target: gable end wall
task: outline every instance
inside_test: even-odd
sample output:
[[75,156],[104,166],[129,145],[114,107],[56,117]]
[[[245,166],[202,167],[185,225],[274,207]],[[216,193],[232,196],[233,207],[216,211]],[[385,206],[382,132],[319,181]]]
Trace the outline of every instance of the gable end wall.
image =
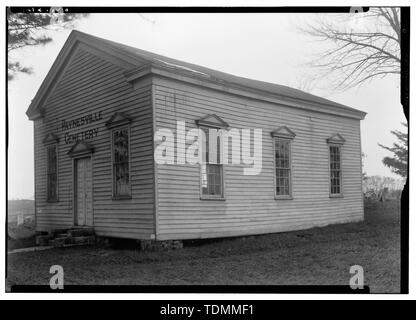
[[[76,51],[43,106],[45,110],[44,117],[34,121],[35,159],[35,194],[37,231],[42,231],[60,228],[68,228],[73,226],[73,161],[67,154],[73,144],[65,144],[65,133],[75,133],[96,128],[99,130],[97,136],[87,141],[95,147],[92,156],[93,178],[93,206],[94,227],[97,235],[139,239],[150,239],[155,232],[154,217],[154,192],[152,107],[151,84],[149,78],[137,83],[135,87],[126,81],[124,74],[126,70],[107,60],[104,54],[101,58],[95,50],[91,52],[85,44]],[[131,185],[132,199],[126,200],[112,200],[112,187],[110,133],[104,124],[117,110],[133,118],[130,128]],[[46,148],[42,141],[50,132],[59,135],[58,152],[58,202],[48,202],[46,198]],[[62,119],[69,120],[97,112],[102,113],[102,120],[62,132],[61,125]]]

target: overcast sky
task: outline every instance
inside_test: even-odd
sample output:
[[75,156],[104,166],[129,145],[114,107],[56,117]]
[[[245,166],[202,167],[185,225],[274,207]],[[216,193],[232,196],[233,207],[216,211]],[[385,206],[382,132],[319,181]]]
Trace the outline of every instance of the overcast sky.
[[[299,88],[303,87],[305,75],[314,72],[304,64],[313,58],[312,54],[319,51],[322,45],[298,31],[297,27],[316,20],[316,14],[293,14],[271,13],[248,14],[238,13],[225,14],[207,13],[196,13],[177,14],[168,13],[164,14],[93,14],[77,23],[76,29],[97,36],[174,58],[245,77]],[[71,30],[65,30],[57,32],[52,32],[53,42],[43,47],[26,48],[15,54],[25,66],[31,66],[35,72],[30,75],[20,75],[14,80],[9,82],[9,168],[9,198],[33,198],[34,186],[33,125],[24,114],[68,36]],[[380,148],[378,142],[390,146],[395,140],[390,131],[396,129],[404,129],[400,123],[406,121],[400,103],[399,79],[392,77],[387,77],[341,93],[330,90],[326,78],[321,81],[319,88],[312,88],[309,92],[369,113],[361,123],[362,149],[367,156],[364,160],[364,170],[369,175],[380,175],[399,178],[380,162],[389,152]]]

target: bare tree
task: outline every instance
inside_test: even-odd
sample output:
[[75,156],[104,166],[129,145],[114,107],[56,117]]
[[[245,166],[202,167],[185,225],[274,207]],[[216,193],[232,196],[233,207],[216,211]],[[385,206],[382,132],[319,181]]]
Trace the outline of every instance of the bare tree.
[[334,89],[345,90],[359,85],[374,78],[382,78],[388,75],[400,74],[401,50],[400,8],[372,8],[367,12],[349,14],[349,18],[335,21],[319,20],[313,25],[309,25],[303,32],[325,43],[329,48],[319,53],[318,58],[311,62],[312,66],[318,69],[324,77],[332,76]]
[[32,71],[31,67],[24,66],[13,56],[13,52],[24,47],[33,46],[44,45],[52,41],[52,38],[45,33],[45,31],[53,29],[60,29],[72,27],[74,22],[78,19],[87,15],[88,14],[80,14],[62,13],[59,19],[53,19],[53,13],[12,13],[9,7],[7,14],[7,22],[8,26],[7,41],[8,63],[8,80],[12,80],[17,73],[31,73]]

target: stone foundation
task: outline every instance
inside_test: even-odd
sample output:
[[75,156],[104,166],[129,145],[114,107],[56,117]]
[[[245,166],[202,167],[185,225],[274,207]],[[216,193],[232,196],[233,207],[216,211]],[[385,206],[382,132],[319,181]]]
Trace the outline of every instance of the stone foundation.
[[[122,247],[126,245],[125,243],[119,244],[117,238],[99,237],[94,235],[92,230],[86,229],[67,229],[65,230],[54,230],[48,233],[44,232],[40,234],[40,231],[36,237],[36,245],[41,246],[48,246],[62,247],[76,245],[90,245],[95,244],[101,247],[115,247],[119,246]],[[166,240],[162,241],[152,240],[137,240],[140,250],[145,251],[165,251],[179,249],[183,249],[183,242],[180,240]],[[130,240],[131,242],[129,246],[130,248],[134,248],[134,240]]]
[[182,241],[178,240],[167,240],[163,241],[147,240],[139,240],[140,248],[141,250],[146,251],[164,251],[178,249],[182,249],[183,245]]
[[95,244],[95,240],[94,231],[92,228],[72,228],[68,229],[60,229],[52,230],[49,232],[39,232],[36,237],[36,245],[41,246],[48,246],[61,247],[79,245],[91,245]]

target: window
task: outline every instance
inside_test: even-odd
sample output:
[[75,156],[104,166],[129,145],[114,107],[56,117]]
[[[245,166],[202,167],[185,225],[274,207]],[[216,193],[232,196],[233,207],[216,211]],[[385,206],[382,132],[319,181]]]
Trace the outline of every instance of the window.
[[123,128],[112,129],[112,151],[113,173],[113,197],[117,199],[130,198],[131,196],[129,164],[129,127],[121,127]]
[[342,181],[341,158],[341,147],[346,141],[338,132],[327,139],[327,141],[329,148],[329,167],[330,193],[330,197],[342,197]]
[[330,194],[333,195],[341,195],[341,159],[340,146],[338,145],[330,145],[329,147],[330,159]]
[[[205,133],[205,141],[203,141],[200,168],[201,166],[201,186],[200,191],[201,199],[225,200],[224,187],[224,170],[221,157],[222,147],[222,140],[218,130],[222,129],[226,129],[229,127],[228,123],[216,114],[209,114],[200,119],[195,120],[196,125]],[[216,136],[216,139],[211,139],[209,133],[211,132],[212,137]]]
[[[223,181],[223,166],[221,163],[221,140],[218,134],[216,144],[216,150],[215,147],[215,141],[210,141],[209,131],[218,129],[203,127],[205,128],[201,128],[205,134],[205,146],[203,149],[203,163],[201,163],[201,188],[202,198],[224,198]],[[214,153],[212,154],[210,160],[210,153]]]
[[112,169],[113,199],[131,199],[131,185],[129,144],[130,134],[130,124],[132,119],[122,112],[115,112],[106,123],[107,128],[110,130],[111,136],[111,153]]
[[47,200],[50,201],[57,201],[57,150],[56,145],[52,145],[47,147]]
[[276,188],[275,193],[277,197],[282,196],[287,196],[287,197],[291,195],[291,175],[290,142],[292,142],[288,139],[280,138],[275,138],[275,159],[276,181]]
[[292,199],[292,170],[291,147],[291,142],[296,137],[295,133],[286,126],[282,126],[277,129],[271,133],[274,143],[274,149],[275,179],[275,199]]

